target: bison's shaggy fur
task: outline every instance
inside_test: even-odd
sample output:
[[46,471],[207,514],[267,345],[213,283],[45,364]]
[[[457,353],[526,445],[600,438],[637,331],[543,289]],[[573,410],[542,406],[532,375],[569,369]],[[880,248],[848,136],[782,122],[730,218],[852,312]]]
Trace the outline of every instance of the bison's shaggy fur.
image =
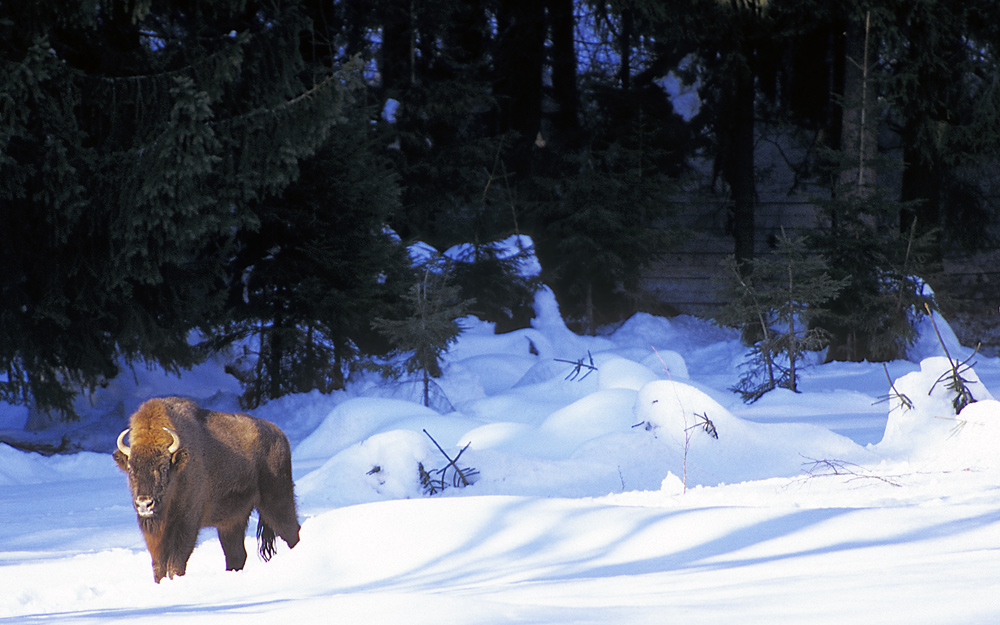
[[203,409],[187,399],[166,398],[148,400],[131,416],[129,429],[122,433],[113,459],[127,475],[139,523],[151,556],[155,581],[185,574],[187,562],[195,546],[200,527],[215,527],[225,554],[227,571],[243,569],[247,556],[244,539],[251,511],[256,507],[260,518],[257,531],[262,558],[267,559],[274,553],[275,535],[279,536],[292,548],[298,543],[300,529],[295,508],[289,442],[279,428],[270,422],[240,413],[222,413]]

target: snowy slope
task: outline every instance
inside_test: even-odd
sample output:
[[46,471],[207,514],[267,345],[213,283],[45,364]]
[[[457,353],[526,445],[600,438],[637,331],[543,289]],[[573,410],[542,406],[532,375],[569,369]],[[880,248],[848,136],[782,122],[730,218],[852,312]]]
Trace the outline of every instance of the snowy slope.
[[[852,363],[818,365],[805,370],[801,393],[775,392],[747,407],[725,389],[736,380],[743,351],[734,334],[692,318],[663,319],[640,314],[606,337],[578,337],[566,330],[550,293],[541,291],[533,328],[497,336],[490,325],[468,318],[466,332],[448,356],[441,387],[455,411],[443,414],[408,401],[405,388],[387,387],[375,378],[357,380],[346,393],[296,395],[269,403],[254,413],[280,424],[291,440],[302,531],[302,543],[264,563],[251,556],[245,571],[227,574],[215,532],[204,530],[184,577],[155,584],[124,479],[106,452],[47,457],[0,447],[0,622],[273,622],[446,623],[979,623],[1000,623],[1000,444],[999,361],[981,356],[965,375],[977,400],[956,416],[947,387],[936,380],[949,368],[934,342],[923,341],[914,360],[889,363],[896,398],[880,365]],[[111,387],[94,399],[95,413],[110,414],[149,395],[184,393],[219,408],[233,408],[235,387],[210,365],[177,381],[149,373]],[[459,464],[479,471],[476,484],[427,498],[418,479],[418,462],[430,470],[446,463],[425,430],[453,457],[467,444]],[[127,414],[85,423],[89,437],[110,447]],[[574,371],[574,362],[592,359],[596,370]],[[952,355],[970,353],[952,342]]]

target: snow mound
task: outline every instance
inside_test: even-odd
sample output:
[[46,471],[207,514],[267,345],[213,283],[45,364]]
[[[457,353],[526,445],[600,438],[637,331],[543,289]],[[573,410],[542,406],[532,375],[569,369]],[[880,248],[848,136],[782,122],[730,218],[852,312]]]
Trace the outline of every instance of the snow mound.
[[294,456],[299,459],[329,458],[356,442],[361,441],[383,430],[396,428],[387,428],[388,425],[409,420],[429,420],[438,418],[440,414],[417,403],[397,399],[375,398],[351,398],[336,406],[316,429],[295,448]]
[[[971,350],[961,345],[954,331],[946,319],[935,310],[930,317],[923,315],[919,316],[914,326],[917,333],[917,338],[907,351],[907,358],[915,362],[919,362],[925,359],[945,355],[945,350],[954,357],[965,358],[972,354]],[[940,334],[940,341],[937,334]]]
[[[1000,448],[1000,402],[996,401],[972,368],[961,368],[959,374],[972,402],[962,408],[954,381],[952,363],[948,358],[936,356],[921,361],[920,370],[904,375],[895,381],[889,397],[890,407],[884,437],[877,447],[880,452],[888,457],[919,462],[930,462],[953,468],[963,468],[983,464],[997,467],[996,450]],[[993,454],[984,453],[992,447]]]
[[119,471],[109,455],[86,452],[70,455],[58,455],[50,457],[35,453],[22,452],[0,442],[0,485],[21,485],[103,478],[115,475]]
[[647,383],[660,379],[654,372],[642,364],[612,355],[598,360],[598,384],[601,389],[611,389],[618,388],[638,391]]
[[436,451],[425,434],[409,430],[390,430],[370,437],[341,451],[316,470],[296,481],[297,496],[304,511],[379,501],[385,499],[404,499],[422,496],[418,466],[429,462]]
[[616,345],[608,339],[600,337],[581,336],[574,333],[567,327],[561,315],[557,301],[553,292],[550,288],[543,286],[536,292],[534,304],[535,317],[531,321],[531,326],[547,339],[543,344],[536,346],[541,358],[551,358],[576,359],[585,357],[587,353],[613,349]]
[[671,474],[686,476],[687,484],[709,485],[800,474],[805,464],[812,460],[838,458],[860,463],[874,461],[874,456],[850,440],[821,427],[798,423],[765,424],[746,421],[737,417],[704,392],[692,386],[674,381],[662,380],[647,384],[638,393],[635,405],[635,419],[663,444],[664,453],[670,457]]

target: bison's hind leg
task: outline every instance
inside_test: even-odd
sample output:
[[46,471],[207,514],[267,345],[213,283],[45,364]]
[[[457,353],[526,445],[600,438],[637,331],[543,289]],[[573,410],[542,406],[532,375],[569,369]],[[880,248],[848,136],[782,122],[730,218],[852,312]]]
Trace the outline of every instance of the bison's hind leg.
[[244,567],[247,557],[247,553],[244,542],[246,530],[246,519],[242,524],[238,523],[228,526],[221,526],[217,528],[219,537],[226,559],[226,570],[240,570]]

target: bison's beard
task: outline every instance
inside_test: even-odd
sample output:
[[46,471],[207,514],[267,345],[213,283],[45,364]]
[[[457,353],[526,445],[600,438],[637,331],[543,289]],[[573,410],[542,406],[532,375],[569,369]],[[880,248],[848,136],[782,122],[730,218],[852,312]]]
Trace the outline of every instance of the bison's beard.
[[163,516],[157,511],[152,514],[145,516],[137,514],[138,523],[141,529],[145,534],[158,535],[162,534],[163,528]]

